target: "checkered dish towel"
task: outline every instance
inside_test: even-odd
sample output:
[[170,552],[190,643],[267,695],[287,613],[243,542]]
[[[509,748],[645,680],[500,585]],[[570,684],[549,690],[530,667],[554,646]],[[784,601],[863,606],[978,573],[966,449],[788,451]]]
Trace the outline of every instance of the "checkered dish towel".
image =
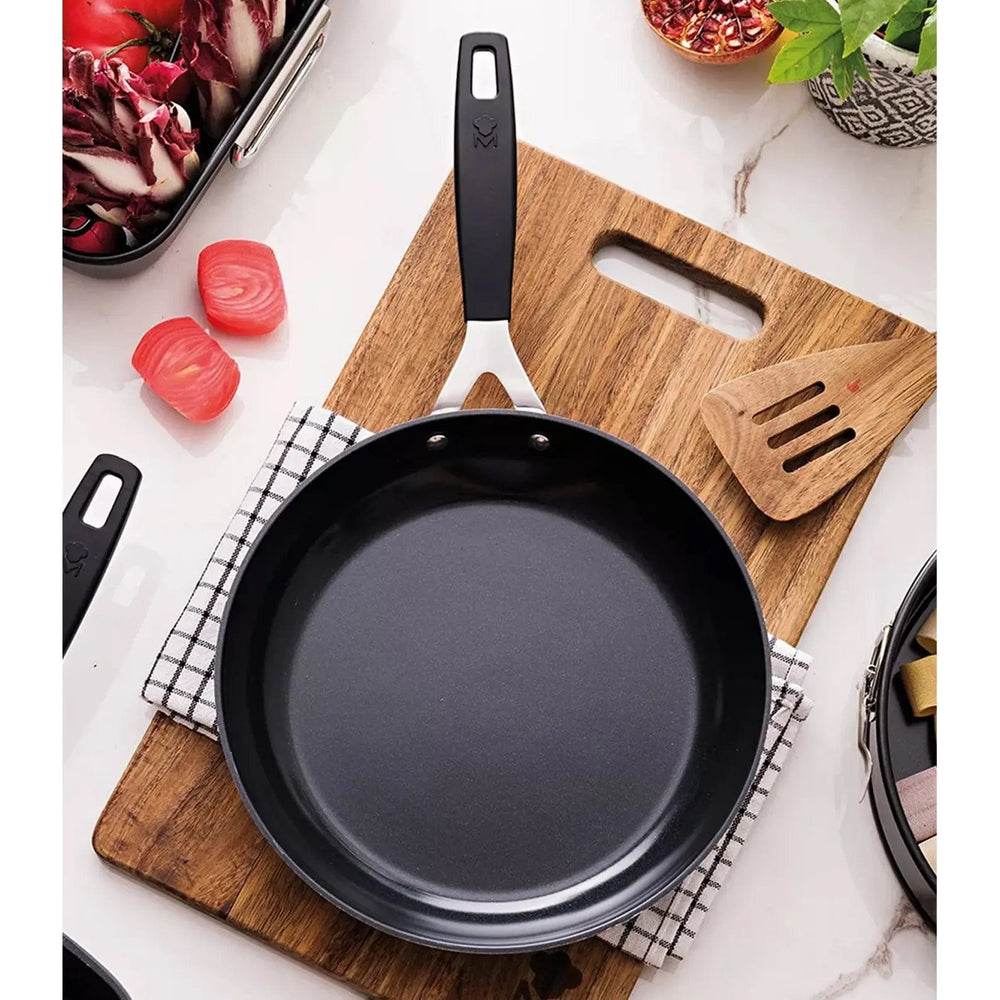
[[[143,697],[169,716],[211,738],[217,738],[213,664],[223,609],[235,574],[252,542],[276,509],[301,481],[369,433],[349,420],[319,406],[293,405],[266,459],[212,555],[187,604],[165,642],[142,689]],[[752,785],[730,829],[681,885],[638,916],[601,934],[606,942],[658,968],[669,958],[678,961],[685,956],[709,908],[721,888],[780,772],[798,731],[812,707],[801,686],[811,663],[810,658],[772,635],[772,693],[771,716],[761,760]]]

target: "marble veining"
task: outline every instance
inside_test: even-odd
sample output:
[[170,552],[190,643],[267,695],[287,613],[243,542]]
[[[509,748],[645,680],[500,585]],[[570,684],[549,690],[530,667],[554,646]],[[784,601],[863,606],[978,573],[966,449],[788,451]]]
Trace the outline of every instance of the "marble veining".
[[901,895],[889,925],[883,933],[875,949],[861,965],[849,972],[840,974],[834,982],[809,996],[809,1000],[834,1000],[850,993],[865,980],[875,974],[886,981],[893,975],[893,955],[892,944],[897,937],[905,932],[914,931],[934,941],[934,936],[905,896]]
[[752,174],[760,162],[766,148],[788,130],[792,123],[791,119],[765,139],[748,154],[734,176],[732,186],[735,217],[741,217],[747,214],[747,193]]

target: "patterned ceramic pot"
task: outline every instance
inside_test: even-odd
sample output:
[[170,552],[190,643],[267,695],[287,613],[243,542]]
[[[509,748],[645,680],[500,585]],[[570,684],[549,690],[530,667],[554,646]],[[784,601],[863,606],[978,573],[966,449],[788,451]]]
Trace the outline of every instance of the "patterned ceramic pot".
[[937,138],[937,70],[915,75],[917,55],[889,43],[873,34],[863,43],[862,50],[871,75],[870,81],[858,78],[850,95],[844,102],[838,97],[830,71],[808,82],[808,87],[816,103],[830,120],[845,132],[866,142],[901,148],[913,148],[935,143]]

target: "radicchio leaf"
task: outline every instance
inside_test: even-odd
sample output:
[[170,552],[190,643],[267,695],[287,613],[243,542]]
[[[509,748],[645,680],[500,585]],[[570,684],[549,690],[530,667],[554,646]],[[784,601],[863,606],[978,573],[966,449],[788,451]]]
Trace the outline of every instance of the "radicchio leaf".
[[182,81],[186,71],[176,64],[153,64],[141,74],[134,74],[120,59],[97,59],[87,50],[64,49],[63,128],[63,209],[84,205],[103,218],[138,233],[165,215],[162,207],[177,197],[201,167],[195,147],[199,137],[183,107],[166,98]]
[[293,0],[288,0],[287,5],[285,0],[270,0],[270,12],[272,24],[271,43],[272,48],[283,39],[284,35],[286,20],[286,7],[294,5]]
[[191,90],[191,75],[185,65],[164,61],[157,61],[149,64],[138,74],[149,88],[151,93],[161,100],[179,103],[186,100]]
[[285,29],[287,0],[184,0],[181,12],[181,49],[184,60],[193,72],[198,90],[204,130],[213,137],[221,135],[251,91],[258,77],[265,54],[281,40]]

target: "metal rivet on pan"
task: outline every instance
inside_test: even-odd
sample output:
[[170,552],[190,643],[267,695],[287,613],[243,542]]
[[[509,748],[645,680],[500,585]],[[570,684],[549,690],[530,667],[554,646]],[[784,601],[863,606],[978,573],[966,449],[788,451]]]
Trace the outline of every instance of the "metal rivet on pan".
[[530,438],[530,443],[533,448],[538,451],[544,451],[548,449],[550,445],[550,442],[547,436],[540,434],[533,434]]
[[428,450],[435,451],[443,450],[448,445],[448,440],[446,436],[442,434],[434,434],[428,438],[426,445]]

